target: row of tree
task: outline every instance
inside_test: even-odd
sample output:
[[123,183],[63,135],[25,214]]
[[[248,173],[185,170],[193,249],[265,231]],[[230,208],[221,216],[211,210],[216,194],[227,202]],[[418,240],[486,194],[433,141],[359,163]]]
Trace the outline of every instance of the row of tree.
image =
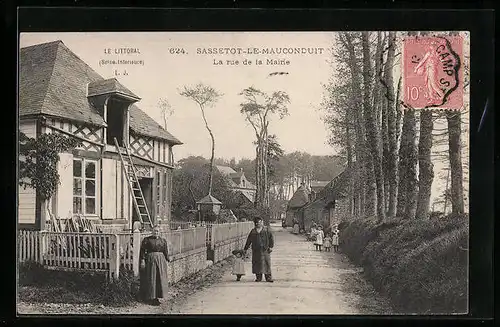
[[[429,211],[432,185],[434,178],[433,163],[436,159],[433,153],[433,143],[434,121],[445,116],[446,122],[445,129],[437,138],[442,142],[445,137],[448,144],[446,156],[441,152],[440,159],[449,161],[452,212],[458,214],[464,213],[463,168],[461,142],[462,127],[461,119],[464,112],[448,111],[438,114],[430,110],[417,111],[413,108],[401,108],[401,77],[395,78],[397,59],[400,55],[402,33],[392,32],[342,32],[337,34],[336,43],[337,51],[334,56],[335,72],[331,82],[325,86],[325,96],[323,106],[325,110],[325,119],[330,131],[330,143],[340,149],[347,159],[347,165],[351,174],[349,189],[351,213],[359,217],[377,217],[380,221],[397,216],[409,219],[429,217]],[[418,33],[407,33],[414,36]]]

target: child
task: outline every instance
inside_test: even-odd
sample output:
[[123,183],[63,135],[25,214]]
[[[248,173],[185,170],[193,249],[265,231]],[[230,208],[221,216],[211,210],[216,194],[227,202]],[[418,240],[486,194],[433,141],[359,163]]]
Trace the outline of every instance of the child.
[[316,234],[316,238],[315,242],[316,250],[322,251],[320,250],[322,250],[324,235],[323,231],[321,226],[316,227],[318,228]]
[[332,241],[332,237],[331,233],[328,233],[324,240],[324,247],[326,252],[330,252],[331,250]]
[[235,256],[233,266],[232,274],[237,276],[236,277],[236,281],[240,281],[242,276],[245,275],[244,260],[245,251],[241,250],[235,250],[231,253]]
[[333,231],[332,244],[335,252],[338,252],[339,244],[339,231],[340,230],[336,229]]

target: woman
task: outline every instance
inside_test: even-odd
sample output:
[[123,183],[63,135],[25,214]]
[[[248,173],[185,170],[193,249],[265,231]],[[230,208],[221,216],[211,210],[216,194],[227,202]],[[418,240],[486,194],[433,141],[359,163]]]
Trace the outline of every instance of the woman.
[[293,234],[299,234],[299,225],[297,220],[294,220],[293,223]]
[[142,294],[145,301],[153,305],[160,305],[159,298],[162,298],[166,296],[168,287],[167,274],[167,261],[170,263],[171,259],[168,254],[168,248],[167,241],[159,236],[160,229],[158,225],[153,228],[153,235],[145,238],[141,243],[140,258],[142,272],[140,281]]

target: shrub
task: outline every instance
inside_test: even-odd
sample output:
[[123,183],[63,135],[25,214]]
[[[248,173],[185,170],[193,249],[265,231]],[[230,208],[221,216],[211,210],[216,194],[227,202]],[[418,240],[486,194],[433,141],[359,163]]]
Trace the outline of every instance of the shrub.
[[467,215],[455,216],[450,215],[442,218],[423,221],[419,220],[408,221],[402,220],[397,220],[381,224],[370,221],[357,220],[345,223],[340,235],[343,242],[343,251],[355,262],[364,266],[366,277],[371,281],[375,288],[388,296],[396,308],[402,312],[421,313],[447,313],[466,312],[467,308],[468,230],[468,219]]
[[139,289],[139,282],[132,272],[126,270],[122,272],[118,280],[110,281],[106,272],[90,271],[65,271],[44,269],[39,263],[24,263],[19,266],[19,285],[21,286],[19,294],[20,298],[32,302],[67,303],[77,304],[86,303],[94,303],[112,306],[123,306],[129,304],[135,299]]

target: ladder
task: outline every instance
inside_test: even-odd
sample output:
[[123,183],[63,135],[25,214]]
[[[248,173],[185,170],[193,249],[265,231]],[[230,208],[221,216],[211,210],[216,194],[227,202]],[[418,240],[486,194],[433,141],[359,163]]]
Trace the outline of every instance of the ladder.
[[125,146],[125,153],[123,153],[120,147],[116,138],[114,138],[114,142],[120,157],[122,167],[127,179],[130,191],[132,196],[133,202],[141,224],[146,225],[153,226],[150,214],[148,209],[146,203],[141,187],[138,180],[137,173],[136,169],[133,163],[128,146]]

